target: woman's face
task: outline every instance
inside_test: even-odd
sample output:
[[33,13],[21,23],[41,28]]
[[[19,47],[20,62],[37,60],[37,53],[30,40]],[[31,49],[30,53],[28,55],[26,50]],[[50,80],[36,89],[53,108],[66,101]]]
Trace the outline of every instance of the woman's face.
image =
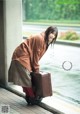
[[51,43],[54,38],[55,40],[55,34],[54,33],[50,33],[48,37],[48,44],[50,44]]

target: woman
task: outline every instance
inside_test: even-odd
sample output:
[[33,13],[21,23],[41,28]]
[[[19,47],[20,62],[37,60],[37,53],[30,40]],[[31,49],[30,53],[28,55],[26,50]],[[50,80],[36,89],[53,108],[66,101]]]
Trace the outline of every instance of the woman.
[[31,36],[28,38],[17,47],[14,52],[12,58],[11,64],[9,70],[9,82],[13,82],[14,84],[19,85],[23,87],[23,90],[26,94],[26,99],[29,105],[31,102],[31,104],[35,104],[37,100],[36,93],[35,95],[36,91],[35,93],[32,88],[31,75],[32,72],[39,72],[39,65],[38,63],[41,58],[44,54],[48,48],[50,44],[54,44],[54,43],[56,40],[58,33],[58,31],[56,27],[51,26],[49,27],[43,32],[37,35]]

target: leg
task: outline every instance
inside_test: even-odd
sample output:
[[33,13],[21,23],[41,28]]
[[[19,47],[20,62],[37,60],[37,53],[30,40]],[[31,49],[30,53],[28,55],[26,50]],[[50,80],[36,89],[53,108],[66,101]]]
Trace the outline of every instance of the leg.
[[30,105],[36,105],[40,103],[42,99],[43,98],[36,97],[34,93],[32,88],[22,87],[23,88],[23,92],[27,93],[26,94],[26,98],[25,98],[29,106]]
[[34,93],[32,88],[28,87],[21,87],[23,88],[23,92],[27,93],[26,94],[26,96],[35,97]]
[[29,105],[33,105],[34,103],[35,96],[31,87],[30,89],[29,87],[27,88],[28,87],[21,87],[23,88],[23,92],[25,92],[26,96],[25,98],[28,104]]

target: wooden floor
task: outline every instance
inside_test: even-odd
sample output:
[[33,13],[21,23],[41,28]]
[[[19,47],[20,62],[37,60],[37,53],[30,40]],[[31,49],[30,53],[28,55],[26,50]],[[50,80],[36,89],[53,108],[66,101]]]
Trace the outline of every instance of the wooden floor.
[[2,111],[2,107],[4,106],[8,106],[10,110],[11,111],[9,111],[5,114],[54,114],[44,109],[39,106],[35,105],[36,106],[28,106],[27,103],[24,98],[20,97],[17,95],[15,95],[15,94],[8,91],[2,88],[0,88],[0,112],[1,110],[0,114],[4,114]]

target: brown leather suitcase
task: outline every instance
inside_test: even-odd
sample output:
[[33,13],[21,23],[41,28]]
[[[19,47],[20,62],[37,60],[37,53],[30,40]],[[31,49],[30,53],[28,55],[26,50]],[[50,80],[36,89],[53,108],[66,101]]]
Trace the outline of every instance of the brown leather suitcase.
[[42,98],[50,96],[52,96],[52,91],[51,78],[51,74],[49,73],[42,72],[38,73],[34,73],[34,75],[32,77],[32,83],[34,90],[35,88],[36,95],[42,97]]

